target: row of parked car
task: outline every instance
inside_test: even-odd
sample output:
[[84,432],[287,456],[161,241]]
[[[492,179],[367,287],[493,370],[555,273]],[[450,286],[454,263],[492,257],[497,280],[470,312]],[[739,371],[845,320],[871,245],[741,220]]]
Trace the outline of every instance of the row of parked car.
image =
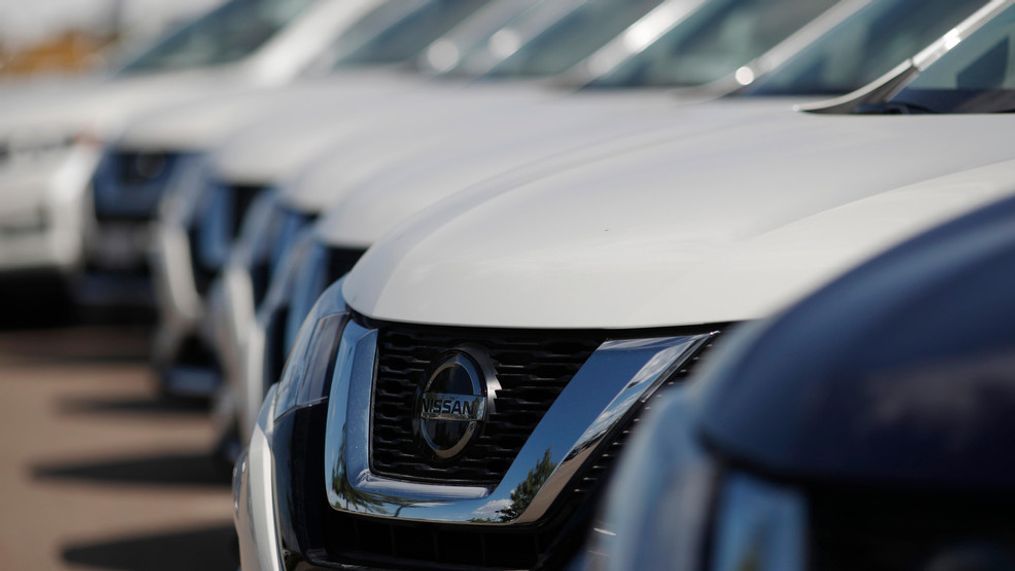
[[100,79],[6,90],[0,135],[0,269],[62,271],[82,303],[143,302],[153,293],[160,314],[153,363],[166,396],[213,398],[220,436],[214,453],[231,464],[243,569],[403,568],[806,569],[994,570],[1015,568],[1008,511],[1013,482],[1006,448],[1011,405],[1014,226],[1015,5],[1006,0],[231,0]]

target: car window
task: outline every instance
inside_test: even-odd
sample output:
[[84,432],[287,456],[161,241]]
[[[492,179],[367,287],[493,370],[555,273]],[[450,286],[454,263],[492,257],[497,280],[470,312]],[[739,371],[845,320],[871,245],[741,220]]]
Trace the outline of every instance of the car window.
[[232,0],[162,39],[152,47],[126,63],[119,72],[125,74],[190,68],[225,64],[240,60],[258,49],[307,9],[316,0]]
[[1015,111],[1015,11],[1015,5],[1004,10],[918,75],[887,103],[898,107],[940,113],[986,113]]
[[666,86],[673,87],[701,85],[721,78],[734,72],[741,66],[760,56],[835,4],[834,0],[710,0],[646,49],[590,83],[590,87]]
[[369,13],[346,33],[339,37],[332,48],[333,68],[340,68],[359,65],[401,62],[416,56],[434,41],[445,34],[455,26],[487,4],[487,0],[390,0]]
[[500,78],[530,76],[547,76],[562,73],[578,63],[614,38],[639,19],[660,4],[660,0],[588,0],[534,38],[520,47],[511,55],[489,72],[487,76]]
[[937,39],[985,4],[985,0],[877,0],[844,21],[777,69],[760,79],[747,93],[753,95],[830,95],[850,92],[865,85],[881,76]]

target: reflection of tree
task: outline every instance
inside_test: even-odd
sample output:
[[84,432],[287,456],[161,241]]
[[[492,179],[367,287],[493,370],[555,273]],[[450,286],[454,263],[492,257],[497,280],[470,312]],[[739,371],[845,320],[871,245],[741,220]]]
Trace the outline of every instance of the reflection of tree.
[[529,505],[553,471],[556,466],[551,460],[550,449],[546,449],[542,458],[529,472],[526,477],[511,493],[511,505],[498,511],[501,521],[511,521],[519,517]]
[[344,440],[339,451],[339,460],[332,472],[331,484],[333,492],[340,497],[348,510],[379,515],[392,515],[389,508],[397,506],[395,517],[405,507],[415,503],[407,500],[386,495],[361,491],[354,486],[346,475],[346,470],[344,462],[346,444]]

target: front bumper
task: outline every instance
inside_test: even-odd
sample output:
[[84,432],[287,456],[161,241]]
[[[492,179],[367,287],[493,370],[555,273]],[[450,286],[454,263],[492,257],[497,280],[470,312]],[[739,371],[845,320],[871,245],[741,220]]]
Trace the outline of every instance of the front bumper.
[[158,373],[162,391],[168,395],[205,398],[213,396],[221,383],[219,371],[205,339],[201,335],[201,320],[206,305],[194,286],[189,238],[185,226],[173,220],[157,223],[154,233],[155,244],[151,260],[153,283],[159,310],[159,321],[156,331],[153,350],[153,363]]
[[83,259],[85,228],[85,190],[98,159],[98,152],[88,147],[78,146],[40,163],[22,164],[7,164],[0,171],[0,241],[4,245],[0,250],[0,272],[54,271],[69,275],[80,267]]
[[268,395],[247,449],[237,462],[233,475],[234,519],[239,542],[241,567],[245,571],[281,571],[283,567],[279,553],[279,542],[276,523],[277,517],[273,487],[273,457],[270,443],[273,434],[272,415],[274,390]]
[[213,339],[217,361],[221,366],[222,382],[218,390],[214,418],[219,439],[225,451],[231,450],[237,437],[244,440],[249,439],[257,412],[246,418],[250,424],[244,424],[245,382],[248,367],[246,361],[253,331],[256,327],[252,277],[241,265],[230,264],[220,280],[216,282],[209,298],[209,309],[203,324],[204,335]]

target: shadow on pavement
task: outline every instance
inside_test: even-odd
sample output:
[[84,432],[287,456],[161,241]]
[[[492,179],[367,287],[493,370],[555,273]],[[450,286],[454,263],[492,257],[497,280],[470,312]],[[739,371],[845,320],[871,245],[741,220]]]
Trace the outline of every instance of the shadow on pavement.
[[155,455],[118,458],[104,460],[61,464],[46,464],[33,467],[33,478],[47,480],[53,479],[115,484],[173,486],[230,486],[230,476],[227,469],[212,458],[209,449],[196,452],[163,453]]
[[74,544],[63,548],[62,557],[68,563],[106,569],[129,571],[175,571],[179,570],[202,571],[233,571],[237,566],[235,533],[231,522],[219,525],[187,530],[175,530],[164,533],[128,536],[94,543]]
[[180,416],[206,417],[209,413],[209,402],[200,400],[172,399],[153,396],[151,397],[83,397],[63,399],[59,404],[59,411],[64,414],[103,415]]
[[27,275],[12,277],[5,276],[0,282],[0,330],[53,328],[67,325],[76,319],[77,312],[62,280],[48,274]]
[[0,333],[0,361],[12,364],[44,364],[49,366],[76,365],[143,365],[148,363],[151,332],[149,328],[138,326],[87,326],[78,325],[48,330],[26,330]]
[[157,317],[153,306],[126,306],[84,307],[75,305],[66,280],[62,277],[51,272],[0,276],[0,330],[43,330],[84,324],[93,325],[151,325]]

